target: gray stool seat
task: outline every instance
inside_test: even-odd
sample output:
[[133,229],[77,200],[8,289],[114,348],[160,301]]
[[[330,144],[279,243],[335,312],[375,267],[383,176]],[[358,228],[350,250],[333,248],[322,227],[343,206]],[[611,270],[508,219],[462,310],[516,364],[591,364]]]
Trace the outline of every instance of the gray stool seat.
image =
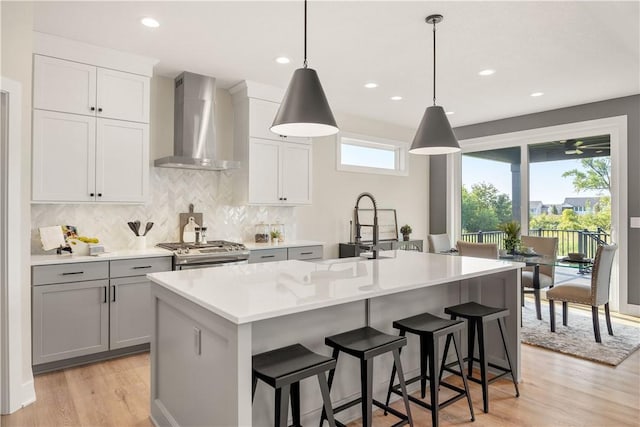
[[[400,357],[400,348],[407,344],[407,338],[387,334],[370,327],[363,327],[325,338],[325,344],[333,348],[332,356],[337,362],[340,352],[344,352],[360,360],[360,368],[361,396],[334,408],[335,414],[361,403],[362,413],[362,427],[372,427],[372,409],[373,405],[377,406],[399,418],[401,420],[392,426],[398,427],[408,424],[413,427],[409,404]],[[388,352],[392,353],[397,370],[405,406],[406,413],[404,414],[373,398],[373,362],[375,357]],[[332,386],[335,373],[335,368],[330,371],[328,381],[330,390]],[[320,422],[321,427],[325,418],[325,412],[323,411]],[[346,425],[336,421],[337,426],[343,427]]]
[[324,411],[331,426],[335,427],[335,423],[329,393],[329,388],[324,373],[336,367],[336,359],[316,354],[299,343],[289,346],[254,355],[252,359],[252,397],[255,396],[258,378],[274,388],[276,392],[274,424],[277,427],[286,427],[289,402],[289,396],[291,396],[292,417],[294,426],[300,426],[300,396],[299,381],[312,376],[317,376],[319,383],[324,405]]
[[[466,396],[471,416],[471,421],[475,420],[470,394],[466,377],[460,374],[463,380],[464,388],[462,389],[454,385],[441,381],[441,373],[436,371],[438,362],[440,337],[446,336],[448,340],[453,339],[457,363],[461,373],[463,369],[463,360],[460,353],[458,342],[455,334],[464,329],[464,322],[460,320],[445,319],[428,313],[424,313],[392,322],[393,327],[398,330],[401,337],[405,336],[407,332],[418,335],[420,339],[420,374],[406,381],[406,385],[419,381],[421,382],[421,396],[423,400],[426,395],[426,381],[429,380],[430,390],[430,402],[428,403],[409,395],[409,400],[420,406],[430,410],[432,415],[432,426],[437,427],[439,423],[439,410],[461,399]],[[458,393],[441,403],[439,401],[439,389],[441,385]],[[394,386],[395,374],[395,365],[392,372],[388,390],[386,404],[389,404],[391,393],[398,393],[399,386]],[[448,346],[443,355],[443,361],[447,359]]]
[[[489,410],[488,385],[506,375],[511,375],[517,397],[519,397],[519,390],[513,372],[508,342],[505,332],[506,326],[504,318],[510,314],[509,309],[505,308],[492,307],[473,302],[465,303],[445,308],[444,312],[450,315],[452,319],[463,318],[468,321],[468,355],[465,359],[468,363],[468,379],[482,385],[483,397],[483,409],[486,414]],[[508,367],[501,366],[488,362],[486,353],[485,338],[487,334],[487,323],[493,320],[497,321],[507,361]],[[440,375],[444,370],[457,374],[463,374],[450,368],[454,363],[446,364],[443,358]],[[479,362],[481,374],[481,379],[473,377],[473,362]],[[502,372],[489,379],[487,374],[489,366]],[[477,331],[479,359],[474,357],[475,335]],[[448,350],[451,340],[448,336],[445,347],[445,355]]]

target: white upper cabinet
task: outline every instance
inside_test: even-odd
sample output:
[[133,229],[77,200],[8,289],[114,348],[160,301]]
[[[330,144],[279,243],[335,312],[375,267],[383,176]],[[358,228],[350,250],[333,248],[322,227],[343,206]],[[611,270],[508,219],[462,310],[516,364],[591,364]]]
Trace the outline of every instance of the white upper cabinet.
[[150,80],[148,77],[40,55],[35,55],[34,62],[34,108],[144,123],[149,123]]
[[280,91],[272,87],[253,83],[243,82],[232,89],[235,117],[234,140],[234,157],[241,162],[242,168],[234,173],[234,194],[237,202],[259,205],[282,206],[308,205],[312,203],[312,144],[310,138],[286,137],[272,133],[270,129],[280,104],[272,100],[281,98]]

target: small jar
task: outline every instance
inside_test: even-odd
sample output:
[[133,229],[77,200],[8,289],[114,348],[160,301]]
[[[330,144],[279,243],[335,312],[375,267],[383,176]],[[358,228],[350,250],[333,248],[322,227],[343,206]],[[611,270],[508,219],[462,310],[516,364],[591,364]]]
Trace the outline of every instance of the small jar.
[[270,228],[268,224],[260,223],[255,226],[255,243],[269,243],[270,239]]
[[283,224],[276,222],[275,224],[271,224],[271,230],[270,235],[272,244],[273,243],[280,243],[285,241],[285,229],[284,224]]

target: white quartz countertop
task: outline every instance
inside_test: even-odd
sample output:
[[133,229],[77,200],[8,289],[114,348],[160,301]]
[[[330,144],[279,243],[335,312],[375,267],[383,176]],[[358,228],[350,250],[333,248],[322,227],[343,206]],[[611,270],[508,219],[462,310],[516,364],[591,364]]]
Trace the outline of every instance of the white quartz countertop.
[[243,244],[250,250],[254,250],[273,249],[295,247],[317,246],[321,246],[325,243],[323,242],[308,240],[292,240],[288,241],[286,240],[277,244],[265,243],[244,242]]
[[61,255],[31,255],[31,266],[48,265],[70,263],[88,262],[105,261],[121,259],[173,256],[173,252],[160,248],[155,247],[138,250],[122,250],[104,253],[92,256],[77,255],[65,253]]
[[388,257],[375,260],[364,260],[360,258],[349,258],[311,262],[293,260],[269,263],[261,263],[148,274],[151,280],[214,313],[236,324],[241,324],[391,294],[525,267],[524,263],[406,251],[383,251],[382,256]]

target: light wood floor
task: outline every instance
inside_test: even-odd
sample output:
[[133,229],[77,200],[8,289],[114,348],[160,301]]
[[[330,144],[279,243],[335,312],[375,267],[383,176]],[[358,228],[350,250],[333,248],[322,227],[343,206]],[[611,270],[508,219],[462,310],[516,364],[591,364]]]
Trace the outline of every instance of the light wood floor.
[[[614,368],[523,344],[522,349],[523,380],[520,386],[521,397],[515,399],[513,385],[509,380],[500,380],[490,386],[490,414],[482,413],[481,387],[474,383],[470,384],[476,418],[474,423],[470,422],[468,408],[464,399],[439,412],[441,426],[453,426],[466,424],[472,427],[493,426],[640,426],[640,350]],[[37,402],[9,416],[2,416],[2,427],[78,426],[152,427],[148,418],[149,400],[149,354],[139,354],[96,364],[35,376]],[[412,405],[415,426],[431,426],[431,421],[429,412]],[[396,419],[378,413],[374,426],[389,426]],[[352,426],[361,426],[356,422]]]

